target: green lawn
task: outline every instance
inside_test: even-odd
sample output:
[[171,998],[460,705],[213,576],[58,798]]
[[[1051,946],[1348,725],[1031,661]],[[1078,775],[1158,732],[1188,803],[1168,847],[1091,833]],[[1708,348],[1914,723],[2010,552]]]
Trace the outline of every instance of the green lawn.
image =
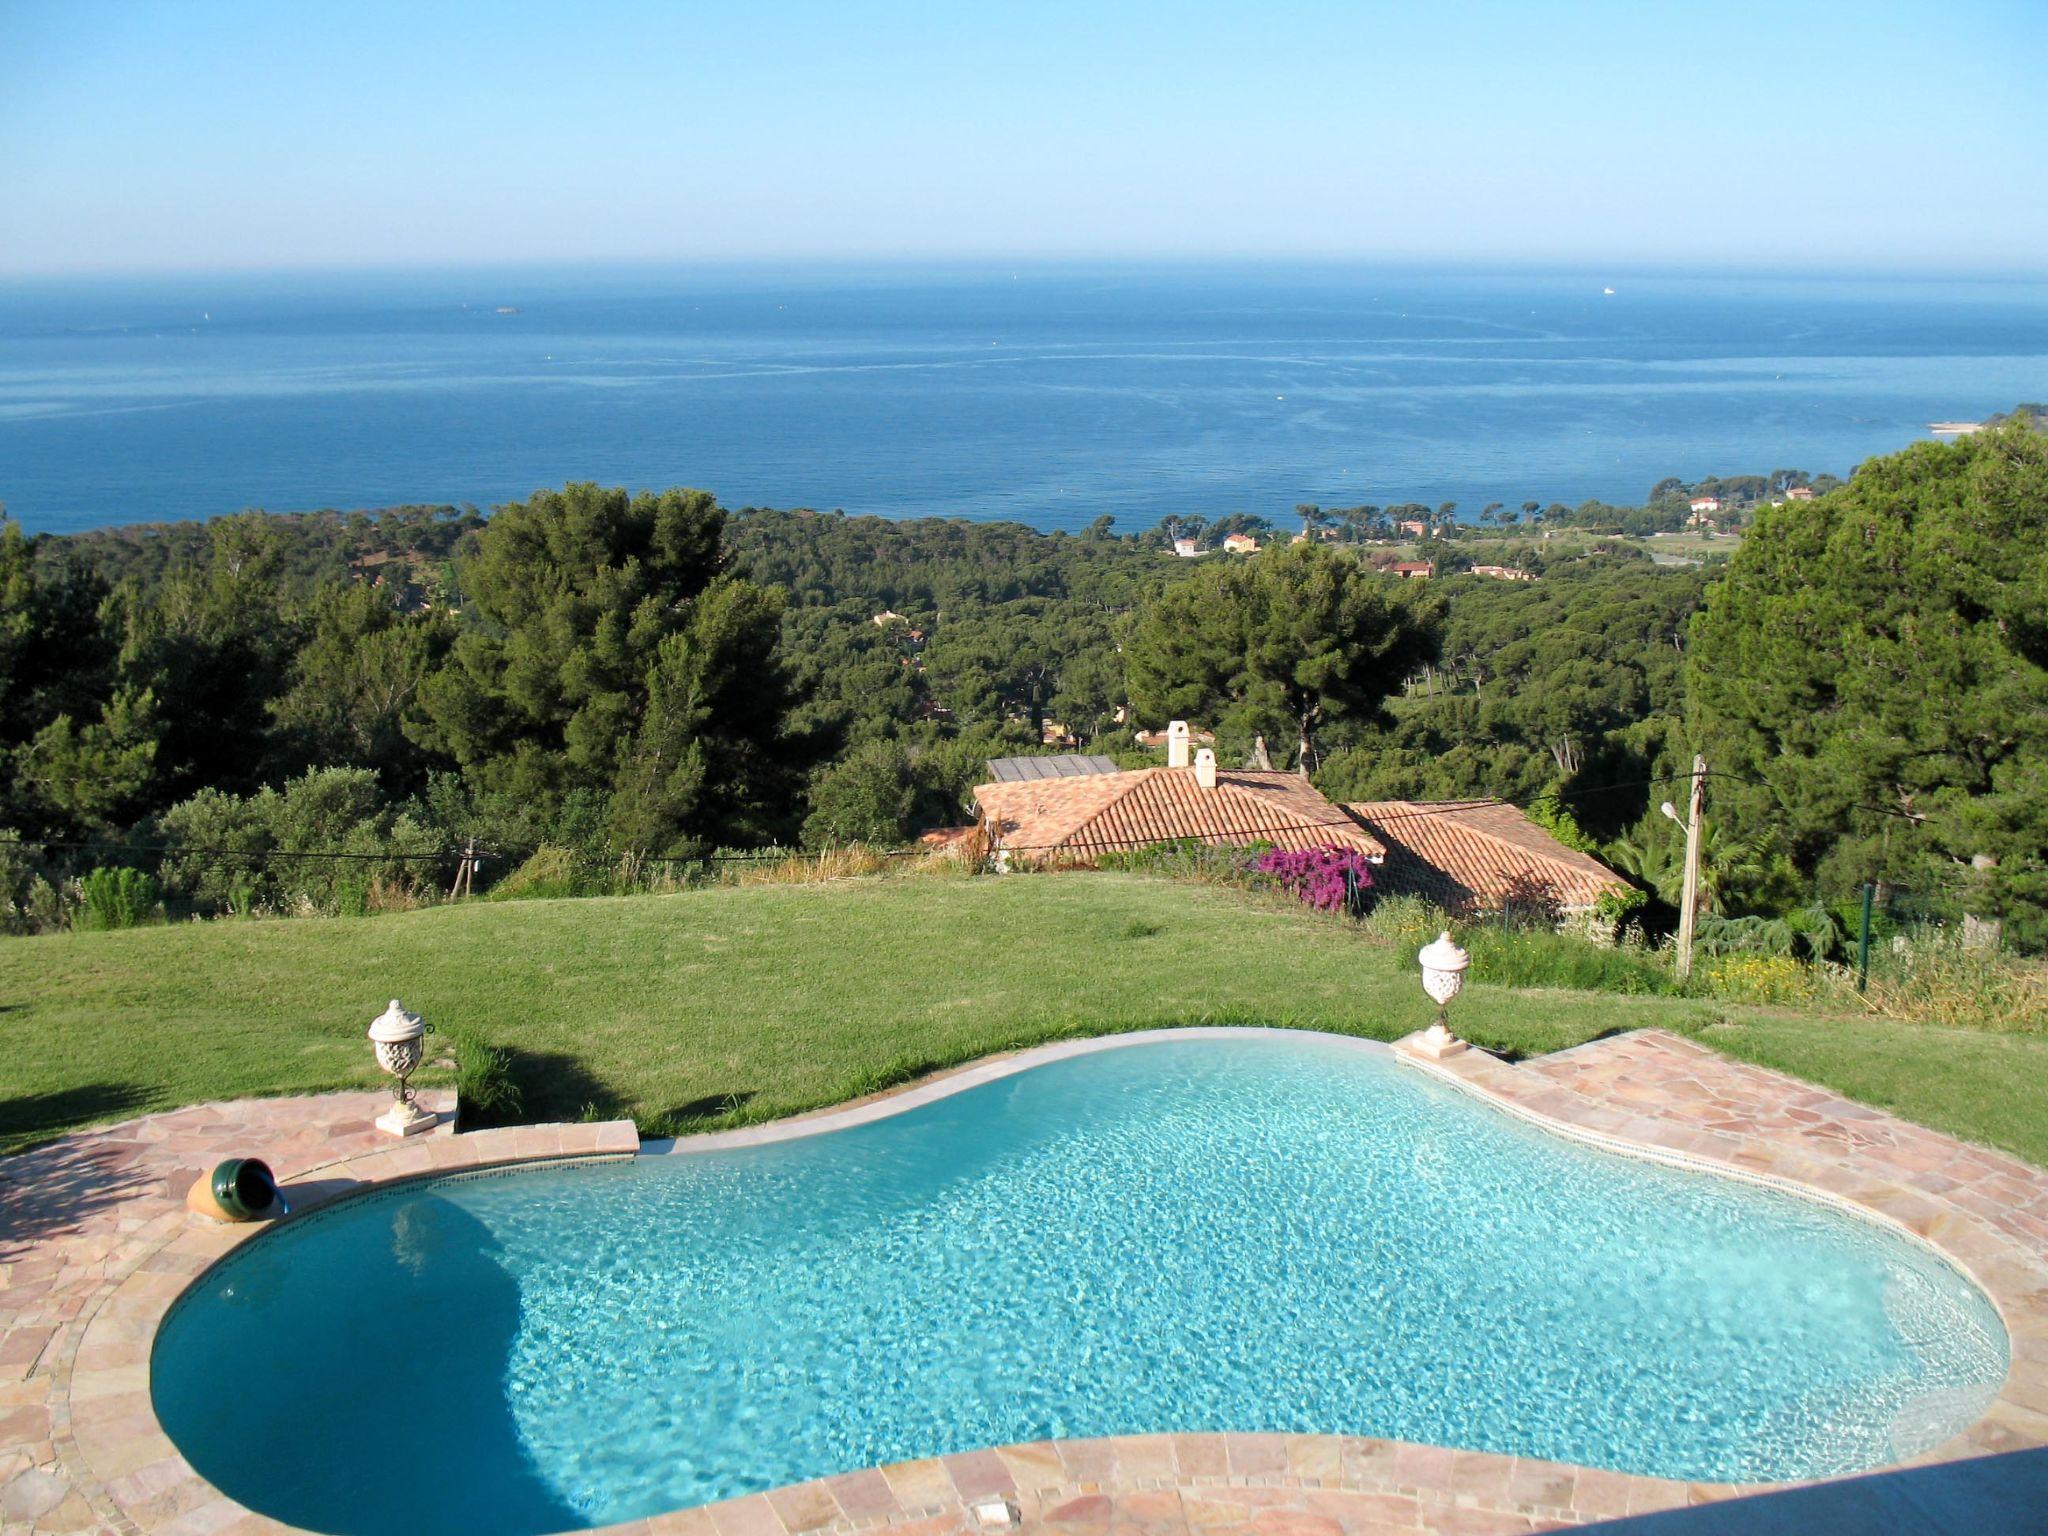
[[[8,1064],[0,1114],[0,1149],[13,1149],[67,1128],[200,1099],[369,1085],[376,1079],[362,1031],[394,994],[443,1030],[462,1030],[511,1051],[531,1119],[622,1113],[658,1129],[764,1119],[834,1102],[919,1072],[1057,1036],[1200,1022],[1292,1024],[1390,1039],[1428,1021],[1429,1007],[1402,956],[1341,923],[1227,888],[1098,874],[973,880],[919,877],[700,891],[675,896],[468,904],[372,918],[226,922],[0,941],[0,1047]],[[1479,1043],[1532,1055],[1646,1023],[1684,1030],[1740,1056],[1808,1076],[1933,1124],[2048,1163],[2048,1039],[1929,1030],[1838,1018],[1810,1020],[1689,1000],[1493,988],[1480,977],[1457,1009],[1461,1029]]]

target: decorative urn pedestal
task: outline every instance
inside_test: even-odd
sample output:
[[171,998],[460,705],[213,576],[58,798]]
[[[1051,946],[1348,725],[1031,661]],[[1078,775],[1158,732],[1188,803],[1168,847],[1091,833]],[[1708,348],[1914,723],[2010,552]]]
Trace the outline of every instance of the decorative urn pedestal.
[[380,1068],[395,1078],[393,1107],[374,1122],[379,1129],[403,1138],[431,1130],[438,1122],[438,1115],[420,1108],[407,1078],[419,1067],[424,1053],[423,1041],[430,1028],[419,1015],[406,1012],[398,999],[392,999],[385,1013],[373,1022],[368,1031]]
[[1442,1059],[1470,1050],[1469,1045],[1454,1035],[1448,1026],[1447,1011],[1449,1002],[1461,992],[1465,972],[1470,963],[1469,952],[1454,944],[1447,931],[1421,951],[1418,957],[1425,992],[1438,1006],[1437,1018],[1428,1029],[1407,1038],[1403,1043],[1408,1049],[1433,1059]]

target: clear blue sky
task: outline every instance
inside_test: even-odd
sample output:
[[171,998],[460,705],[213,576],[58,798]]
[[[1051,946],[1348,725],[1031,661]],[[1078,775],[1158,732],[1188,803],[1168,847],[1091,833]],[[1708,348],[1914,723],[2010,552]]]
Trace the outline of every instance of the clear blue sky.
[[1486,264],[2029,271],[2048,267],[2048,0],[1338,0],[1237,5],[887,0],[721,4],[629,0],[187,3],[170,0],[0,0],[0,273],[658,260],[1251,256],[1461,260]]

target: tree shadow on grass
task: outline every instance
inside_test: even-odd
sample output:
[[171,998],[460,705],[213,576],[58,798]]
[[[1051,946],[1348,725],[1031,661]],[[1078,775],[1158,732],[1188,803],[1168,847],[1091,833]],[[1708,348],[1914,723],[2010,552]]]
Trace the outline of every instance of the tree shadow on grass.
[[499,1118],[481,1117],[466,1121],[474,1127],[495,1123],[533,1123],[621,1118],[622,1098],[578,1058],[562,1053],[511,1049],[506,1070],[518,1093],[519,1111]]
[[[754,1090],[736,1090],[705,1095],[666,1109],[654,1117],[654,1121],[665,1128],[682,1127],[701,1122],[717,1120],[735,1114],[757,1095]],[[674,1134],[672,1129],[666,1133]]]
[[[81,1230],[93,1215],[161,1187],[164,1170],[146,1165],[137,1146],[82,1136],[0,1158],[0,1263],[23,1257],[36,1243]],[[56,1134],[69,1125],[111,1117],[152,1102],[147,1091],[135,1086],[104,1084],[39,1095],[16,1096],[0,1102],[0,1135]]]
[[132,1083],[91,1083],[40,1094],[11,1094],[0,1098],[0,1147],[31,1144],[89,1124],[121,1117],[132,1111],[142,1111],[158,1101],[152,1090]]

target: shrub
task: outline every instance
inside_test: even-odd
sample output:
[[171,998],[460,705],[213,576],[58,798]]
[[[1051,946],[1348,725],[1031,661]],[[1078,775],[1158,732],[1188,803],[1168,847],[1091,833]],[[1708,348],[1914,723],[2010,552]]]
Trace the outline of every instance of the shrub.
[[898,742],[878,741],[866,743],[822,771],[813,780],[810,797],[812,809],[803,826],[803,843],[814,848],[849,843],[867,843],[893,847],[903,843],[917,806],[918,788],[908,754]]
[[1355,848],[1328,846],[1301,850],[1272,849],[1258,856],[1252,867],[1314,909],[1327,911],[1362,910],[1362,896],[1373,884],[1369,861]]
[[1833,911],[1824,902],[1816,902],[1808,906],[1795,909],[1785,914],[1783,921],[1799,941],[1801,957],[1809,960],[1827,961],[1841,958],[1846,953],[1847,932]]
[[591,894],[596,883],[589,878],[582,860],[575,850],[559,844],[544,843],[490,891],[492,899],[550,899]]
[[1647,904],[1649,899],[1647,893],[1633,885],[1621,889],[1604,891],[1597,899],[1592,910],[1593,920],[1607,927],[1610,931],[1618,928]]
[[1098,869],[1150,874],[1214,884],[1245,886],[1252,883],[1253,866],[1246,862],[1242,848],[1214,846],[1194,838],[1153,844],[1131,850],[1106,850],[1092,861]]
[[[434,870],[444,840],[433,827],[385,805],[373,771],[354,767],[312,770],[278,789],[268,787],[243,797],[208,788],[168,809],[159,820],[158,832],[169,844],[201,851],[167,855],[159,870],[167,891],[199,907],[248,915],[257,911],[365,913],[373,887],[410,887]],[[352,855],[346,858],[317,857],[334,853]]]
[[1738,1002],[1776,1004],[1804,1001],[1813,997],[1821,985],[1814,971],[1788,954],[1734,953],[1704,956],[1696,962],[1695,975],[1701,984],[1715,996]]
[[1562,903],[1555,886],[1548,880],[1528,872],[1518,872],[1509,879],[1502,894],[1499,910],[1499,921],[1505,927],[1557,929],[1563,916]]
[[725,867],[733,872],[734,884],[743,885],[816,883],[844,878],[875,875],[887,871],[893,861],[885,853],[860,844],[825,849],[814,855],[791,853],[784,857],[736,860]]
[[156,880],[142,871],[125,867],[93,869],[81,882],[81,906],[76,919],[78,927],[95,930],[124,929],[141,925],[156,915],[161,892]]
[[32,854],[28,848],[11,840],[11,834],[0,830],[0,933],[27,934],[60,930],[64,925],[63,903],[49,878],[47,860]]
[[1410,950],[1411,954],[1452,925],[1452,918],[1420,898],[1410,895],[1382,895],[1376,899],[1362,924],[1368,935],[1381,942]]
[[1596,944],[1583,937],[1544,929],[1477,925],[1465,930],[1460,941],[1472,956],[1471,978],[1485,983],[1521,987],[1550,987],[1605,991],[1628,995],[1659,995],[1679,993],[1686,990],[1660,955],[1633,949]]
[[335,880],[330,887],[330,903],[336,915],[352,917],[368,916],[370,879],[359,873],[351,872]]
[[48,933],[62,930],[66,921],[66,905],[60,889],[45,877],[38,875],[31,880],[20,906],[20,918],[26,931],[34,933]]
[[1825,975],[1838,996],[1874,1012],[1917,1022],[2027,1033],[2048,1032],[2048,968],[1967,943],[1957,927],[1932,923],[1894,936],[1889,944],[1873,948],[1867,990],[1857,993],[1853,966],[1827,967]]
[[459,1120],[467,1128],[478,1128],[515,1122],[523,1110],[523,1094],[513,1073],[510,1052],[487,1045],[480,1038],[459,1032],[454,1037]]
[[1744,955],[1787,958],[1794,954],[1797,941],[1792,929],[1781,920],[1754,916],[1729,918],[1704,912],[1697,920],[1695,935],[1696,954],[1707,957]]
[[426,898],[418,887],[408,882],[392,881],[380,873],[371,877],[364,895],[364,910],[367,915],[415,910],[426,904]]

